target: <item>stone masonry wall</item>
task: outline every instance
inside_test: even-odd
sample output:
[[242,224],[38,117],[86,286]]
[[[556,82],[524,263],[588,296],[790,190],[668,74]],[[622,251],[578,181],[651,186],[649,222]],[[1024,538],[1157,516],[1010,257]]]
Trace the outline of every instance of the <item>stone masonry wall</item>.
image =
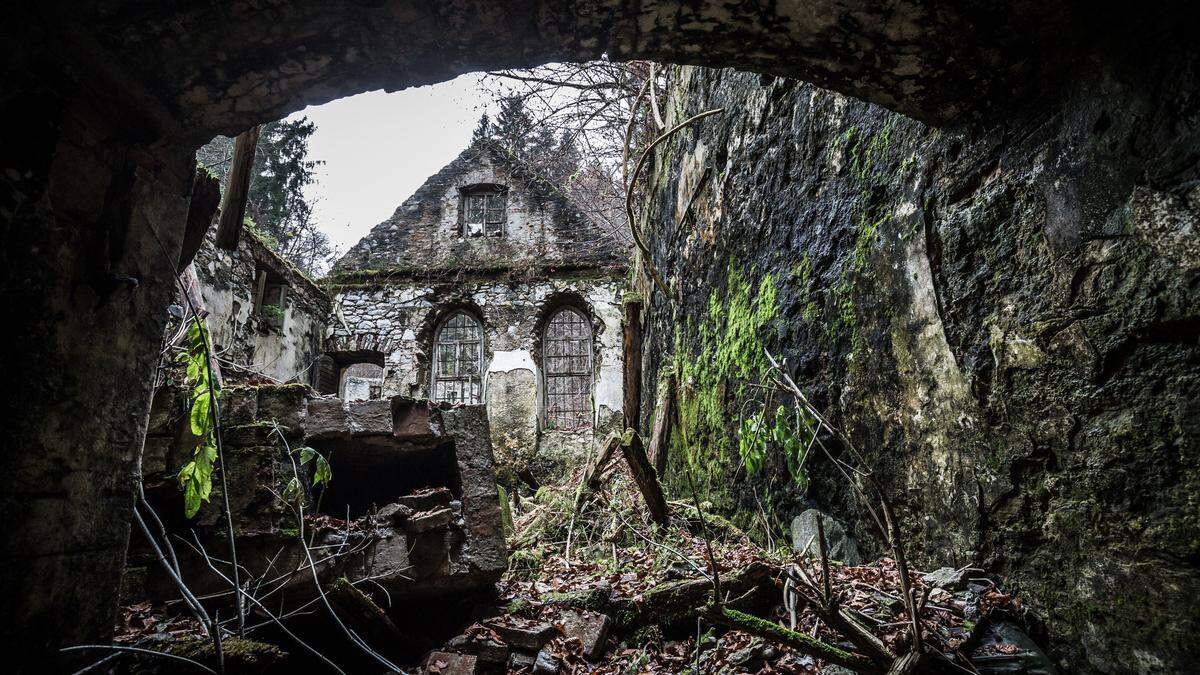
[[[209,312],[208,324],[221,359],[223,374],[235,381],[264,376],[279,382],[314,383],[316,359],[320,356],[330,310],[330,300],[327,294],[287,262],[271,251],[248,230],[244,231],[236,250],[226,251],[215,246],[215,228],[211,228],[193,263],[199,282],[203,308]],[[287,282],[282,323],[279,327],[269,325],[255,310],[256,273],[260,265],[267,268]]]
[[[383,395],[428,396],[431,376],[430,352],[437,324],[456,309],[466,309],[482,321],[484,332],[484,395],[501,480],[512,484],[516,470],[531,469],[541,480],[583,459],[593,440],[620,426],[622,411],[622,299],[624,279],[593,275],[521,281],[490,278],[464,279],[453,282],[392,282],[385,286],[342,289],[338,294],[331,344],[378,344],[384,356]],[[552,311],[566,304],[582,310],[591,319],[593,332],[593,428],[576,432],[545,430],[540,423],[541,409],[540,345],[542,325]]]
[[[374,278],[398,272],[402,274],[527,268],[622,266],[625,254],[618,240],[582,212],[558,189],[531,173],[501,149],[488,142],[477,142],[430,178],[396,209],[392,217],[376,226],[335,264],[334,275]],[[463,237],[461,205],[462,189],[480,185],[503,185],[508,199],[502,236]]]
[[1054,652],[1067,670],[1091,672],[1184,672],[1198,651],[1200,538],[1200,292],[1200,93],[1196,53],[1096,67],[1054,103],[1043,103],[1003,121],[966,123],[941,131],[853,99],[792,81],[735,72],[686,68],[675,71],[668,125],[715,106],[727,111],[682,133],[660,151],[649,187],[654,258],[680,300],[673,308],[655,294],[647,352],[648,378],[672,369],[680,376],[682,426],[693,443],[673,450],[671,466],[711,467],[710,499],[731,512],[749,512],[758,499],[782,522],[812,501],[854,522],[860,538],[872,538],[843,482],[818,458],[809,463],[812,483],[804,494],[777,456],[755,477],[741,471],[731,431],[758,406],[753,382],[765,378],[764,346],[785,358],[792,373],[866,454],[898,500],[908,539],[920,564],[974,565],[995,571],[1048,621]]

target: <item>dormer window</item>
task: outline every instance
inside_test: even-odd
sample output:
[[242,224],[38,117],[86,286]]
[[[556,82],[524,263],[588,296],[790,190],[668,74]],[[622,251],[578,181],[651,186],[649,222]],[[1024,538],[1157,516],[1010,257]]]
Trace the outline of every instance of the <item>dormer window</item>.
[[462,192],[463,237],[502,237],[507,219],[507,191],[502,185],[480,185],[464,188]]

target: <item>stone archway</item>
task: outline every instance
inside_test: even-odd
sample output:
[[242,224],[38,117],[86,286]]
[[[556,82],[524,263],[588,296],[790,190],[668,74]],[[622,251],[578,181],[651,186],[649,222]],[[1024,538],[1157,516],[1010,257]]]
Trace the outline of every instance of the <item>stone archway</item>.
[[726,0],[491,1],[382,0],[165,4],[115,0],[97,3],[29,2],[10,9],[0,33],[9,55],[0,68],[7,86],[0,99],[5,120],[0,185],[0,220],[6,240],[0,283],[15,343],[5,350],[3,408],[9,421],[0,458],[0,513],[7,530],[0,548],[0,643],[24,645],[28,658],[44,658],[61,644],[103,641],[110,630],[132,506],[132,483],[147,422],[153,372],[186,220],[195,146],[217,133],[233,133],[300,108],[366,90],[424,85],[468,71],[610,55],[741,68],[809,80],[934,123],[947,123],[1028,89],[1023,81],[1049,88],[1085,44],[1098,44],[1097,27],[1116,29],[1113,16],[1032,2],[930,5],[912,0],[884,4],[859,0],[775,1],[758,7]]

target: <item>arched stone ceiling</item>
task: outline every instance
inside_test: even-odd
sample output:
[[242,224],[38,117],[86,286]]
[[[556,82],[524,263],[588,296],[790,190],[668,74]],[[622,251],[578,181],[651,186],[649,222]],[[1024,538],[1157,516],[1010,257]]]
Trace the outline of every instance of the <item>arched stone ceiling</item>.
[[556,60],[587,60],[606,52],[613,58],[652,58],[660,61],[734,67],[802,79],[886,106],[933,124],[951,122],[991,102],[1010,99],[1063,67],[1068,53],[1075,54],[1086,23],[1096,24],[1097,11],[1074,12],[1074,3],[881,0],[401,0],[241,0],[233,2],[113,2],[41,4],[29,11],[57,37],[71,41],[73,48],[137,83],[146,97],[160,101],[189,141],[205,140],[216,132],[233,132],[312,104],[374,89],[394,89],[431,83],[475,70],[534,65]]

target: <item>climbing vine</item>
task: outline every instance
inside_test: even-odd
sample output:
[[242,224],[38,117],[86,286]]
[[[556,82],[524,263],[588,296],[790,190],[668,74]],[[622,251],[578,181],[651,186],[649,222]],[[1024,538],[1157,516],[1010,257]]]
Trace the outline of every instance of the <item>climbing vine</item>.
[[177,477],[184,492],[185,516],[193,518],[199,510],[202,502],[207,502],[211,496],[213,468],[218,456],[216,441],[216,422],[213,405],[219,394],[219,385],[211,379],[211,371],[207,363],[209,334],[204,322],[197,318],[192,320],[187,333],[186,346],[179,358],[186,371],[186,382],[191,388],[189,422],[192,434],[200,439],[191,459],[183,465]]

